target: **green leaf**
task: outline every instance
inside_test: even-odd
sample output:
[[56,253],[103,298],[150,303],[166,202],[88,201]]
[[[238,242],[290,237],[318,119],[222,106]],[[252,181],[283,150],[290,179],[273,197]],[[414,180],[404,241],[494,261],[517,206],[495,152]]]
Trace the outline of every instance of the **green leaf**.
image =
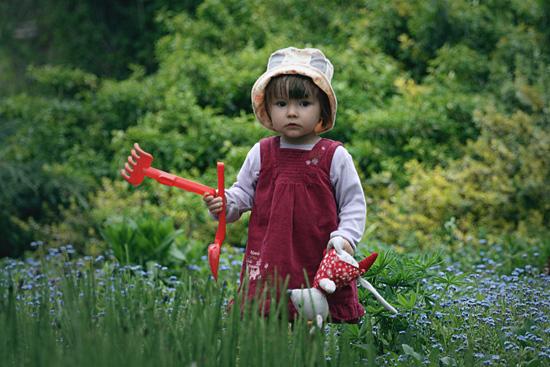
[[454,366],[456,365],[456,361],[452,358],[448,356],[440,358],[440,363],[446,366]]
[[416,303],[417,298],[417,294],[413,291],[410,292],[406,294],[408,295],[398,294],[397,295],[397,302],[402,306],[407,309],[413,309]]
[[413,348],[406,344],[402,344],[403,352],[404,350],[405,354],[412,356],[414,358],[419,361],[422,361],[422,356],[413,349]]
[[179,261],[186,261],[187,259],[186,254],[180,250],[180,249],[175,246],[171,246],[169,253],[172,257]]

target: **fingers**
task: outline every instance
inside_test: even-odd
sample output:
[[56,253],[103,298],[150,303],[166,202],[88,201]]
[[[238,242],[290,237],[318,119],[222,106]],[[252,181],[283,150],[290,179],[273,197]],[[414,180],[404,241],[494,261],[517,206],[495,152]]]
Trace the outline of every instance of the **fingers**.
[[348,243],[350,242],[345,241],[344,245],[343,247],[344,251],[348,252],[349,254],[353,256],[354,255],[354,251],[353,247]]
[[345,242],[347,242],[345,239],[339,236],[337,236],[332,238],[331,238],[327,246],[329,248],[334,248],[337,252],[342,250]]
[[218,214],[222,211],[223,207],[223,202],[221,197],[215,197],[208,193],[203,194],[203,200],[205,203],[209,211],[213,214]]
[[354,250],[350,243],[345,238],[338,236],[331,238],[327,246],[330,250],[330,248],[334,248],[337,252],[337,253],[341,253],[341,251],[345,251],[351,255],[354,255]]

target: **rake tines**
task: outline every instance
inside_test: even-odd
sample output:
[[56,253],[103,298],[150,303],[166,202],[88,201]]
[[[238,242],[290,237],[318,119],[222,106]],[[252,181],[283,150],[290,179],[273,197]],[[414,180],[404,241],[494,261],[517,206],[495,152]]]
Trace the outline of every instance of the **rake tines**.
[[131,184],[135,186],[139,185],[143,180],[146,175],[146,170],[150,167],[153,160],[153,156],[143,150],[139,147],[138,143],[134,143],[134,149],[132,149],[124,168],[120,172],[123,178]]

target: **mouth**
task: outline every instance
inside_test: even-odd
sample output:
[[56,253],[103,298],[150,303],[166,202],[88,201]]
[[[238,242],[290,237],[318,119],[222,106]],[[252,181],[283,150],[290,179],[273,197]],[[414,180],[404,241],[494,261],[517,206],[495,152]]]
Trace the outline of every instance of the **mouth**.
[[298,128],[302,127],[298,124],[294,123],[288,123],[290,124],[286,124],[285,127],[290,128]]

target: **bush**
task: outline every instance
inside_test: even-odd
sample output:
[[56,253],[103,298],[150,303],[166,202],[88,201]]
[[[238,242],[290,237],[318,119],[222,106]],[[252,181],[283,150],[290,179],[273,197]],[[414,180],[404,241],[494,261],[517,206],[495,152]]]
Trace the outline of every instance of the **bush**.
[[477,237],[481,232],[497,237],[505,233],[517,232],[526,237],[543,233],[548,226],[549,208],[547,185],[549,175],[548,166],[550,135],[543,122],[520,112],[508,117],[494,110],[490,110],[475,115],[481,132],[480,138],[469,143],[464,157],[451,163],[448,170],[438,167],[430,171],[414,161],[406,167],[411,176],[411,184],[391,199],[383,202],[377,215],[381,237],[387,242],[423,246],[432,243],[444,233],[444,224],[452,218],[456,218],[456,230],[460,238]]
[[168,256],[172,247],[175,243],[176,237],[183,231],[179,230],[174,230],[173,220],[169,218],[164,218],[159,221],[153,219],[146,216],[142,216],[135,220],[128,218],[124,218],[117,220],[112,219],[104,224],[101,234],[105,241],[111,248],[118,261],[123,264],[138,264],[144,266],[149,262],[154,262],[162,264],[169,264],[169,260]]

